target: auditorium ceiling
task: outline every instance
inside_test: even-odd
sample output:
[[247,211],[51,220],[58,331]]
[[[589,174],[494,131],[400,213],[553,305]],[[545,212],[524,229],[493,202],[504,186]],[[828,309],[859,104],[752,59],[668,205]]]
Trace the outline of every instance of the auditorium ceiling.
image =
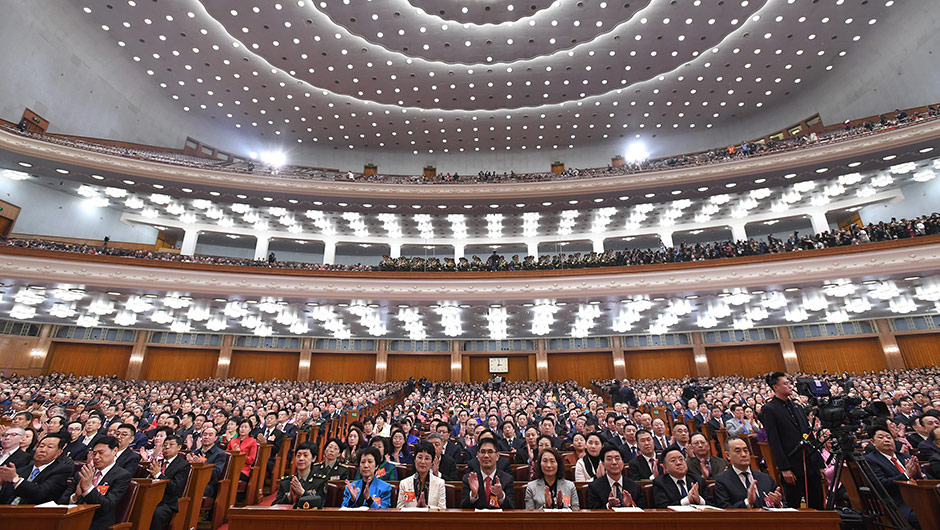
[[232,1],[228,0],[73,0],[77,22],[94,25],[132,60],[132,71],[120,72],[160,87],[181,109],[231,130],[251,131],[272,145],[323,145],[343,149],[391,150],[414,153],[513,153],[581,147],[602,142],[675,132],[705,131],[754,116],[837,74],[843,60],[880,31],[883,21],[892,15],[895,0],[631,0],[627,1],[361,0]]

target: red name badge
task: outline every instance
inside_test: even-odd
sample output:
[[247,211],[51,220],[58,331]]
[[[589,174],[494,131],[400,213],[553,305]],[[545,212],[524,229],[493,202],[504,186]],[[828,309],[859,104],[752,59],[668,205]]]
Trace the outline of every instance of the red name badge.
[[387,471],[383,468],[381,468],[377,470],[376,475],[377,477],[381,477],[385,476],[386,472]]
[[494,508],[498,508],[499,506],[498,499],[496,495],[491,494],[489,498],[489,504],[488,502],[489,507]]
[[109,489],[109,485],[105,484],[104,485],[100,485],[96,486],[96,490],[102,495],[105,495]]
[[381,497],[379,496],[374,496],[373,495],[372,500],[374,503],[375,504],[381,506]]
[[570,507],[571,503],[571,500],[569,496],[562,496],[562,503],[564,507]]
[[416,500],[415,493],[416,492],[410,491],[401,492],[404,494],[404,501],[407,502],[411,502]]

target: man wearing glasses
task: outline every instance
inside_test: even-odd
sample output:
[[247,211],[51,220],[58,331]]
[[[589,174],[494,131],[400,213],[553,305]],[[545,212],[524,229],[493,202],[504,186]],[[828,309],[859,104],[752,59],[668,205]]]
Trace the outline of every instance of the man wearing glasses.
[[479,509],[514,509],[514,489],[512,475],[497,470],[497,462],[499,457],[496,442],[491,436],[478,441],[476,457],[480,464],[479,470],[468,472],[463,479],[461,508],[466,509],[472,508]]
[[20,427],[10,427],[4,432],[0,438],[0,466],[4,466],[11,464],[15,467],[19,467],[29,463],[31,459],[30,455],[21,449],[20,445],[25,435],[24,429]]
[[118,425],[115,433],[115,437],[118,442],[118,451],[115,458],[115,464],[129,472],[132,476],[136,475],[141,458],[139,454],[130,449],[130,444],[133,442],[136,431],[135,426],[129,423],[123,423]]

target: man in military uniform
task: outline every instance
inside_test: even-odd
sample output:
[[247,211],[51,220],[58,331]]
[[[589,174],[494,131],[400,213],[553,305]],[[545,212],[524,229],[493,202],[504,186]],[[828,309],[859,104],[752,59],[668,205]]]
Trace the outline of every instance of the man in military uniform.
[[311,467],[317,450],[315,445],[309,441],[299,444],[295,452],[294,461],[296,468],[295,474],[282,477],[279,484],[278,492],[273,504],[293,504],[295,508],[309,509],[322,507],[325,499],[317,492],[317,485],[323,481],[314,476]]

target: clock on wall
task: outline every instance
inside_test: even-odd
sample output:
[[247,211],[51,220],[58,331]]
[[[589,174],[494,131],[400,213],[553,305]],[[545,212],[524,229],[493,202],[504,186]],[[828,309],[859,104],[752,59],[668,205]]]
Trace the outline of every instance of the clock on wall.
[[509,369],[508,362],[508,357],[490,357],[489,360],[489,373],[508,373]]

